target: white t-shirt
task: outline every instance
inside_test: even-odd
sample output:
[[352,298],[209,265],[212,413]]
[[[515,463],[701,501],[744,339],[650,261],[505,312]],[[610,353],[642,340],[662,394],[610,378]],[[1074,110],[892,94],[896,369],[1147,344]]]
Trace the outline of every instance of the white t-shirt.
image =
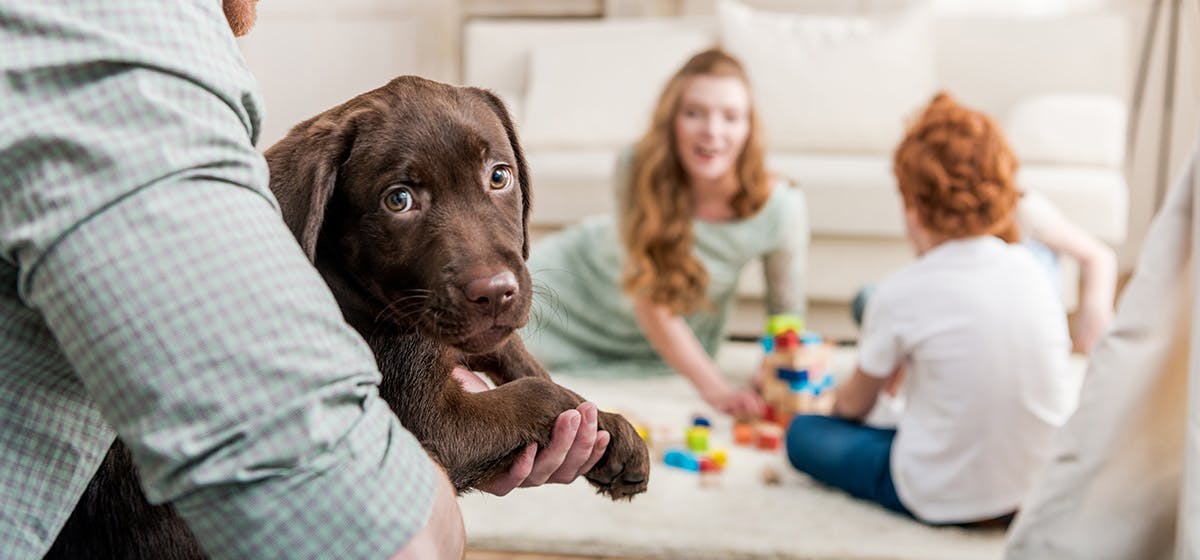
[[887,377],[899,363],[906,365],[906,404],[891,453],[891,471],[900,500],[921,519],[934,523],[974,521],[1011,513],[1018,506],[1048,454],[1053,432],[1063,424],[1077,402],[1078,381],[1067,368],[1070,344],[1063,306],[1041,270],[1027,250],[990,236],[947,241],[880,283],[868,303],[858,355],[860,368],[870,376]]

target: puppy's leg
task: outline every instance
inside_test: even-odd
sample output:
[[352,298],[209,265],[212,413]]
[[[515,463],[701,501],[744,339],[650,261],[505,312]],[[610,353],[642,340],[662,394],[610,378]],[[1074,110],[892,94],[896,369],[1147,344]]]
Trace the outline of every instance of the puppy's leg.
[[[599,429],[610,432],[610,441],[603,457],[585,476],[600,492],[608,494],[614,499],[628,498],[645,490],[649,467],[649,453],[644,441],[629,422],[621,415],[600,411],[598,418]],[[486,373],[500,389],[513,381],[528,378],[550,380],[549,374],[525,348],[520,338],[515,335],[497,350],[489,354],[467,357],[465,361],[468,368]],[[581,403],[583,399],[567,390]],[[556,389],[566,390],[555,384]]]
[[[477,486],[507,471],[518,453],[531,442],[547,446],[558,415],[583,403],[580,396],[552,382],[530,357],[535,373],[502,384],[495,389],[476,393],[467,393],[451,374],[460,357],[457,352],[415,334],[389,336],[387,341],[372,337],[371,343],[384,378],[380,386],[380,393],[397,414],[404,426],[414,433],[428,451],[445,469],[459,492]],[[600,428],[609,431],[613,438],[604,456],[586,476],[600,490],[615,498],[626,498],[645,490],[649,466],[648,450],[627,421],[616,415],[602,413],[599,418]]]

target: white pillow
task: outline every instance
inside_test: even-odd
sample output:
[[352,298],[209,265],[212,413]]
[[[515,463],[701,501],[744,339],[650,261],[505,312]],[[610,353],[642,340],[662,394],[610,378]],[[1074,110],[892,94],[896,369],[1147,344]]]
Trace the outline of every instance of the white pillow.
[[1127,109],[1119,97],[1102,94],[1070,94],[1065,93],[1033,96],[1015,104],[1007,116],[1005,127],[1014,150],[1024,163],[1061,163],[1093,165],[1119,169],[1124,164]]
[[668,80],[693,54],[716,45],[711,29],[680,30],[677,26],[667,35],[652,33],[622,34],[604,42],[593,41],[533,48],[530,62],[530,83],[524,105],[524,119],[520,129],[523,145],[533,148],[618,148],[636,141],[647,128],[658,96]]
[[721,0],[717,7],[718,27],[723,46],[742,61],[751,79],[768,145],[773,150],[890,153],[901,139],[905,120],[935,93],[935,54],[928,14],[924,9],[912,9],[871,17],[762,12],[730,0]]

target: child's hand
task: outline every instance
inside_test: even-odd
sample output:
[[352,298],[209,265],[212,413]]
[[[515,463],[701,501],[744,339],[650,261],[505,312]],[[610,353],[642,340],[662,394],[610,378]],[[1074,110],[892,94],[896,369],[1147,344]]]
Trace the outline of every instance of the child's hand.
[[1076,319],[1076,330],[1073,342],[1073,351],[1085,354],[1089,354],[1095,344],[1107,328],[1113,317],[1112,307],[1098,306],[1096,308],[1082,307]]
[[905,376],[905,369],[903,365],[897,367],[893,373],[888,378],[882,391],[890,397],[896,397],[898,394],[903,384]]

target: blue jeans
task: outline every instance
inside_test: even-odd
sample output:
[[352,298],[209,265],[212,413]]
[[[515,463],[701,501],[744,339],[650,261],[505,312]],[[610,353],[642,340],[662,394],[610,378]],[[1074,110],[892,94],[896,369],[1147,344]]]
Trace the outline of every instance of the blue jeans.
[[787,431],[786,448],[789,460],[795,468],[824,484],[838,488],[855,497],[877,503],[888,509],[909,516],[913,515],[901,502],[896,492],[890,472],[890,453],[896,430],[870,427],[841,419],[817,415],[800,415],[793,420]]

